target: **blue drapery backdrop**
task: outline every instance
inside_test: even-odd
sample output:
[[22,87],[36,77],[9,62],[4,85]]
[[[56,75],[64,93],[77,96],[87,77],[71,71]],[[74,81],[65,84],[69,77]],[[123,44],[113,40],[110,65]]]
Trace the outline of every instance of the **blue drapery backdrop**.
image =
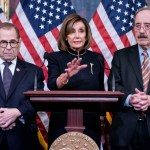
[[[71,0],[73,4],[73,6],[74,6],[77,13],[83,17],[85,17],[89,22],[92,17],[99,4],[101,0]],[[19,1],[20,0],[10,0],[10,19],[11,17],[14,12]]]

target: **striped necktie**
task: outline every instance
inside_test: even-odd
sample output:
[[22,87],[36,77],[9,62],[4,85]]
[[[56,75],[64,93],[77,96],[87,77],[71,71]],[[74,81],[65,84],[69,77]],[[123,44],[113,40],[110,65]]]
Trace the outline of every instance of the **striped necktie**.
[[147,91],[149,80],[150,69],[149,66],[149,59],[147,51],[143,51],[142,54],[144,56],[144,60],[142,64],[142,69],[143,83],[143,90],[146,94]]
[[11,64],[11,62],[4,62],[5,68],[4,66],[3,75],[3,83],[6,95],[7,95],[9,90],[12,77],[12,74],[9,68],[9,67]]

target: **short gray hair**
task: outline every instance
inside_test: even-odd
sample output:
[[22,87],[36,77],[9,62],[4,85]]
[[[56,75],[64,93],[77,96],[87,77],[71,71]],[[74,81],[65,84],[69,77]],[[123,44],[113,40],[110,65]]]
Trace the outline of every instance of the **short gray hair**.
[[138,13],[145,10],[150,10],[150,6],[145,6],[147,7],[143,7],[137,10],[134,16],[134,20],[135,22],[135,18]]

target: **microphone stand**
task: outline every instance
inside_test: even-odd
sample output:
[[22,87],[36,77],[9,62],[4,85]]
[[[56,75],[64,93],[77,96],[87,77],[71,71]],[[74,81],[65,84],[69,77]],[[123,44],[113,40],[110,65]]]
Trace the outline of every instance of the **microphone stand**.
[[[115,77],[113,71],[112,72],[112,91],[115,92]],[[103,67],[105,71],[106,70],[109,70],[110,72],[111,69]]]
[[[34,82],[34,91],[37,91],[37,76],[38,68],[35,73]],[[42,68],[44,66],[45,60],[46,60],[49,53],[45,52],[43,57],[44,59],[43,63],[42,64],[39,68]]]
[[112,91],[115,92],[115,79],[113,71],[112,74]]
[[35,73],[34,84],[34,91],[37,91],[37,69]]

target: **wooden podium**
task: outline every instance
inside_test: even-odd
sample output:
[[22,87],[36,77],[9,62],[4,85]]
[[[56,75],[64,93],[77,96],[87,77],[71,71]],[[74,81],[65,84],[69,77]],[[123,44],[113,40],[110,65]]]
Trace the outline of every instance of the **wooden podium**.
[[69,109],[82,109],[88,111],[118,111],[120,108],[121,104],[121,100],[124,95],[124,94],[118,91],[112,92],[114,91],[28,91],[23,93],[30,98],[31,102],[38,112],[39,111],[59,111]]
[[[85,111],[96,112],[117,111],[120,109],[122,97],[124,96],[124,94],[120,92],[116,91],[115,92],[109,91],[28,91],[24,93],[24,94],[30,98],[31,102],[38,112],[39,111],[57,111],[68,110],[68,117],[67,124],[65,128],[68,132],[57,138],[52,145],[51,145],[49,150],[53,149],[56,150],[60,149],[61,142],[62,141],[65,143],[67,143],[66,139],[67,138],[63,139],[63,135],[65,137],[69,137],[69,135],[74,134],[79,135],[77,134],[82,134],[82,139],[78,139],[80,137],[74,137],[80,141],[80,140],[89,139],[93,141],[92,142],[91,146],[95,146],[96,147],[90,149],[94,149],[97,150],[99,149],[96,143],[91,138],[86,135],[81,133],[83,132],[85,128],[83,125],[83,110]],[[87,142],[87,140],[86,140],[82,143]]]

